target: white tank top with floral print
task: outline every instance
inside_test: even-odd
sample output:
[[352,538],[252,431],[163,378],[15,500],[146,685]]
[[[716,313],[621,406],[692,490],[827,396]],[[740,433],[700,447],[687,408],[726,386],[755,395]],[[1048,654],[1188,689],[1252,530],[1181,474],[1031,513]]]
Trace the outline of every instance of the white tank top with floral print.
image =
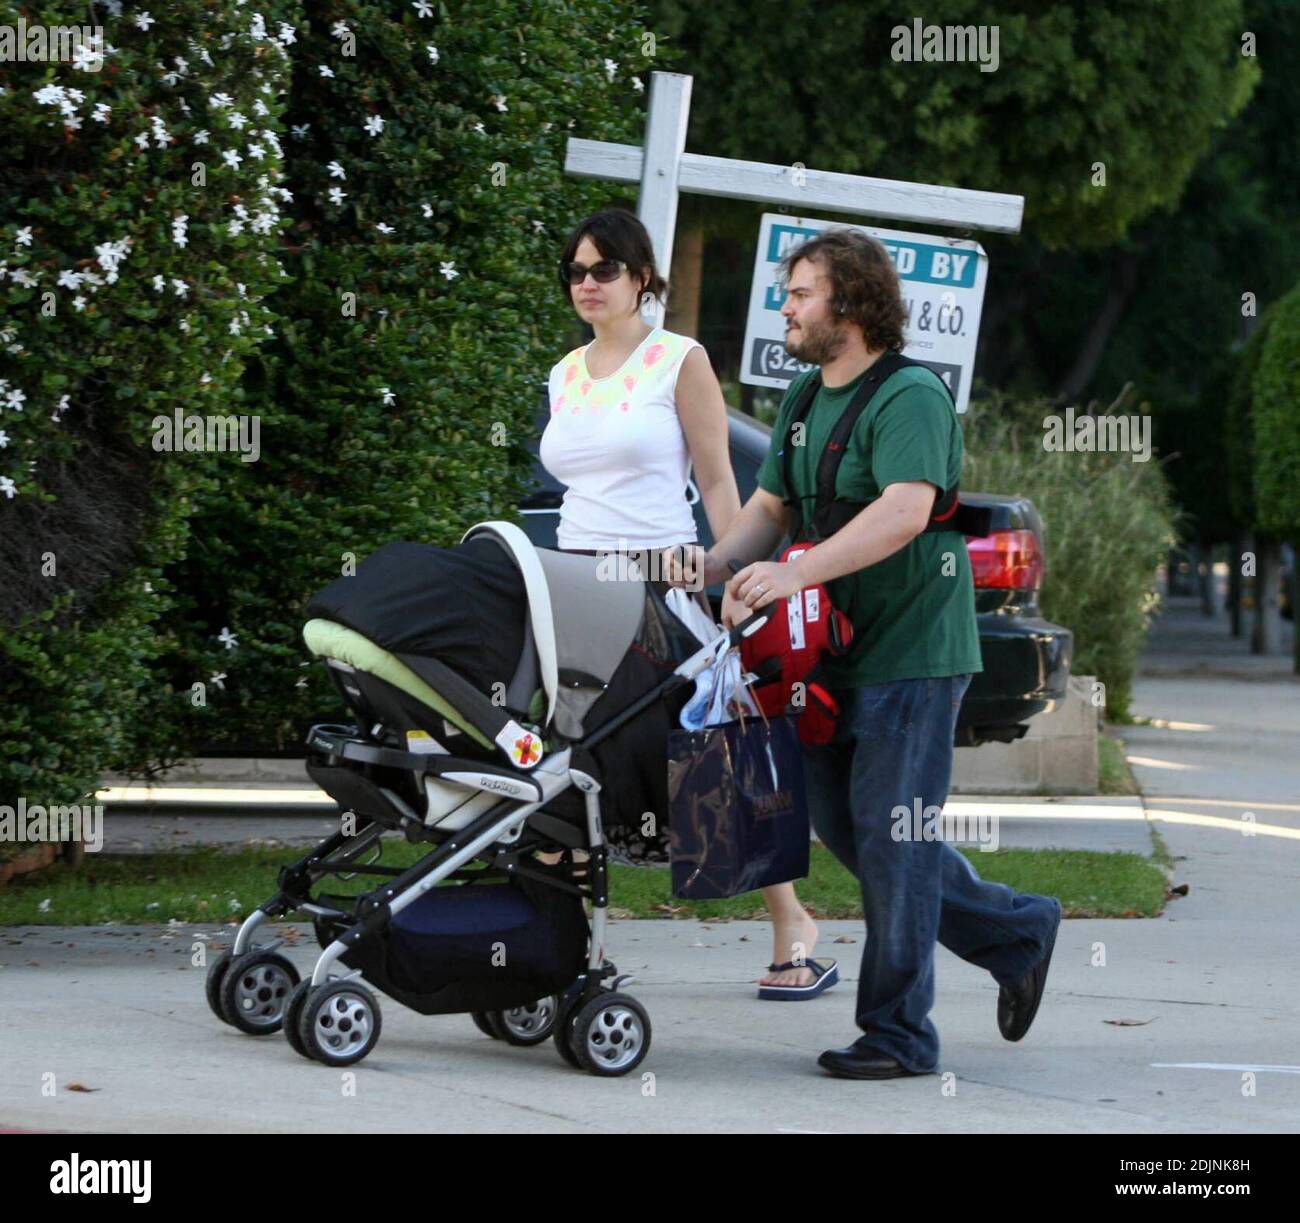
[[697,340],[655,327],[616,372],[602,378],[592,378],[584,361],[588,345],[574,350],[551,369],[549,379],[550,419],[540,442],[540,460],[554,478],[567,486],[557,534],[558,547],[588,550],[654,548],[696,541],[695,522],[685,495],[690,472],[690,453],[676,410],[675,387],[682,362]]

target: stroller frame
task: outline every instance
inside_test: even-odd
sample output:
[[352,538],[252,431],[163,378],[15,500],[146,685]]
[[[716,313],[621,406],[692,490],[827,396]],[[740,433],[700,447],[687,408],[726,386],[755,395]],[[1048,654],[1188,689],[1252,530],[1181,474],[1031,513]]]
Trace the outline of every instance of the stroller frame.
[[[232,947],[208,968],[207,998],[216,1016],[249,1034],[264,1035],[283,1029],[292,1047],[303,1056],[339,1067],[366,1057],[379,1037],[380,1017],[377,999],[359,980],[361,968],[335,976],[333,969],[343,955],[364,940],[379,936],[393,917],[445,880],[522,877],[589,900],[587,965],[563,994],[506,1010],[470,1012],[481,1031],[513,1045],[534,1045],[552,1037],[565,1062],[601,1076],[624,1075],[641,1063],[650,1045],[650,1023],[643,1007],[620,988],[633,979],[605,959],[609,895],[608,851],[603,828],[598,780],[574,761],[650,706],[697,677],[719,654],[761,628],[775,610],[773,605],[703,645],[657,685],[579,741],[551,751],[526,771],[484,760],[399,750],[376,739],[377,723],[368,733],[357,725],[315,724],[305,740],[325,769],[343,770],[339,800],[362,798],[366,820],[354,833],[335,832],[279,873],[276,893],[243,920]],[[369,777],[374,768],[407,772],[421,786],[428,779],[501,798],[460,828],[430,827],[399,793]],[[258,947],[253,938],[260,926],[298,910],[340,931],[319,955],[308,980],[279,951],[283,938]],[[401,831],[409,842],[433,842],[432,851],[406,868],[357,861],[392,831]],[[316,885],[331,874],[348,880],[362,873],[385,881],[354,900],[351,910],[311,896]],[[574,787],[583,795],[585,830],[543,808]],[[563,859],[554,865],[538,862],[533,853],[559,848]],[[332,658],[326,660],[337,683],[353,668]],[[575,849],[586,850],[586,861],[574,861]]]

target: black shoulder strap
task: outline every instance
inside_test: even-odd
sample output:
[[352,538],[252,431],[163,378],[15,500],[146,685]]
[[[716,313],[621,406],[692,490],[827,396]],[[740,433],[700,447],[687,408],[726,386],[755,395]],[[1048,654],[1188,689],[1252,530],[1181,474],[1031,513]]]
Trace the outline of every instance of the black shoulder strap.
[[901,368],[922,364],[895,351],[881,356],[867,372],[862,383],[836,423],[818,464],[816,484],[816,500],[819,507],[834,500],[838,470],[857,422],[876,393],[890,376]]
[[782,473],[785,491],[785,504],[800,508],[798,500],[795,496],[792,475],[793,451],[793,438],[796,427],[805,420],[813,402],[822,385],[821,371],[818,367],[806,384],[792,411],[780,454],[782,461]]

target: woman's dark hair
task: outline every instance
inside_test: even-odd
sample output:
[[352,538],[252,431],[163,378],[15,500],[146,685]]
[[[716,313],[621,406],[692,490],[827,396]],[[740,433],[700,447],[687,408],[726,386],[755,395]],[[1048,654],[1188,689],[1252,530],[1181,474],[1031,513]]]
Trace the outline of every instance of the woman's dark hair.
[[567,304],[572,305],[571,289],[565,276],[565,266],[575,259],[577,250],[584,237],[590,237],[603,258],[622,261],[635,280],[642,285],[640,295],[648,291],[662,302],[667,294],[668,284],[656,268],[652,242],[643,224],[635,214],[623,208],[610,208],[589,216],[576,227],[566,244],[557,269]]
[[857,324],[862,330],[865,342],[869,350],[901,350],[904,346],[905,309],[902,302],[898,277],[892,261],[880,242],[859,230],[837,227],[826,230],[787,253],[778,266],[778,277],[786,283],[796,264],[803,259],[814,260],[831,284],[832,315]]

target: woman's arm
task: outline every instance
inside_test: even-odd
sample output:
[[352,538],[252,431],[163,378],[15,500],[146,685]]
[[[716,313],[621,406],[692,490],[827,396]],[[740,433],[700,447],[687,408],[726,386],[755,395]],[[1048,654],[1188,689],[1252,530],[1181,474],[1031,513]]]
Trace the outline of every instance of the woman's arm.
[[719,383],[704,348],[698,347],[688,352],[678,373],[675,401],[694,469],[695,481],[700,493],[709,525],[715,539],[722,539],[740,510],[739,494],[729,455],[729,439],[726,406]]

